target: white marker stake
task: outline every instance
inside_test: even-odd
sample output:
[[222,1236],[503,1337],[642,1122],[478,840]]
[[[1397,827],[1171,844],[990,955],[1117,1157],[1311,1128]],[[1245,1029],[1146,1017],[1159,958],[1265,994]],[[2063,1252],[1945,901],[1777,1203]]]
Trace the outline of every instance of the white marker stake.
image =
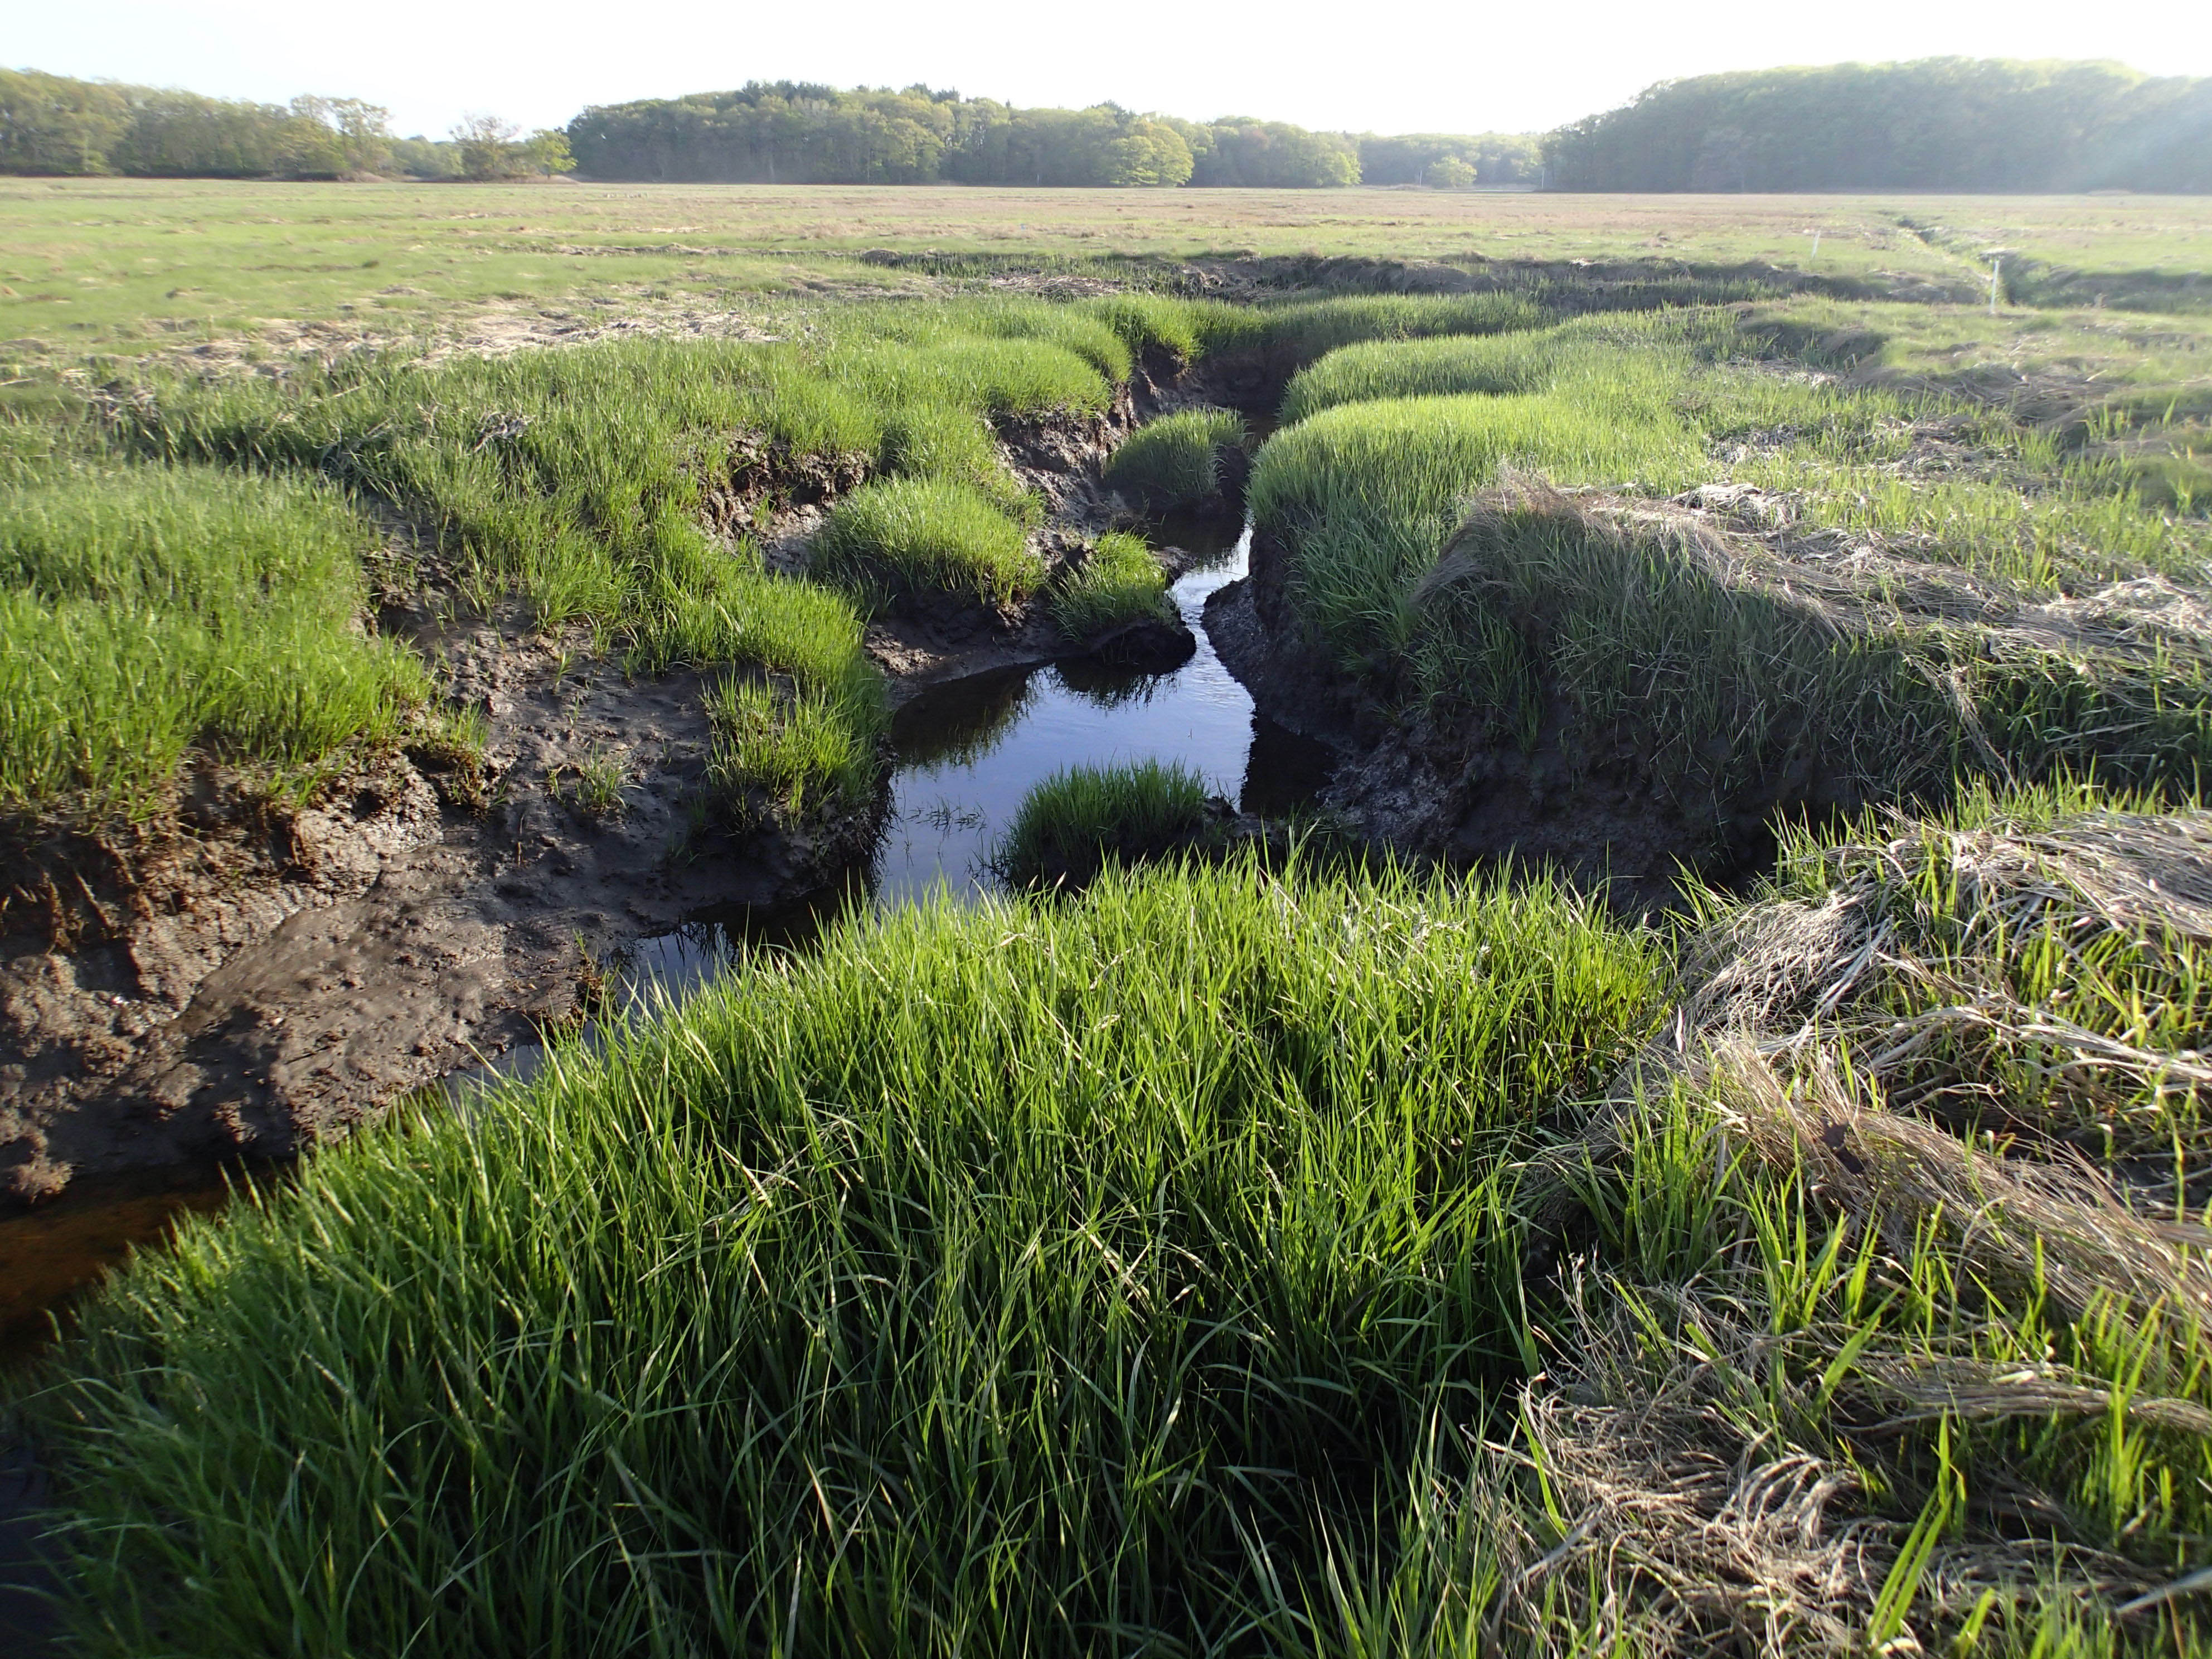
[[1817,260],[1821,234],[1820,231],[1817,230],[1813,234],[1813,238],[1810,258],[1814,260]]
[[2002,267],[2002,255],[1994,257],[1990,283],[1989,311],[1992,317],[1998,316],[1999,287]]

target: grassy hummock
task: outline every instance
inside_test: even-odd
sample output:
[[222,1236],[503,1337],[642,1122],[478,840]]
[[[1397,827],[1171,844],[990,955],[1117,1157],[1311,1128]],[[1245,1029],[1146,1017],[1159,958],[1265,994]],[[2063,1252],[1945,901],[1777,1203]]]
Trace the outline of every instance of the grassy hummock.
[[1104,878],[1080,905],[922,908],[842,926],[805,958],[761,957],[664,1022],[556,1058],[536,1084],[469,1112],[364,1134],[213,1225],[186,1221],[177,1250],[143,1257],[88,1315],[37,1412],[58,1440],[75,1614],[92,1652],[768,1650],[792,1654],[1070,1651],[1146,1641],[1202,1649],[1262,1627],[1301,1647],[1310,1613],[1401,1558],[1443,1423],[1472,1422],[1522,1364],[1520,1275],[1504,1149],[1515,1133],[1606,1071],[1655,1018],[1660,957],[1555,888],[1271,874],[1248,862],[1218,872]]
[[1231,410],[1200,407],[1176,411],[1146,423],[1115,450],[1103,471],[1104,483],[1124,492],[1148,512],[1164,512],[1198,506],[1218,498],[1220,493],[1218,449],[1243,443],[1245,435],[1243,418]]
[[806,686],[780,687],[769,682],[729,678],[710,688],[704,701],[712,739],[707,769],[708,785],[726,816],[743,824],[775,815],[787,818],[829,799],[859,799],[876,770],[873,741],[883,727],[879,697],[872,708]]
[[1068,639],[1079,641],[1092,638],[1109,629],[1152,618],[1168,618],[1172,613],[1166,598],[1167,582],[1158,559],[1141,537],[1127,532],[1108,532],[1097,537],[1078,565],[1060,575],[1050,600],[1054,620]]
[[1017,889],[1085,885],[1111,860],[1152,857],[1196,842],[1211,823],[1211,794],[1202,776],[1185,765],[1148,761],[1131,763],[1067,768],[1033,787],[1024,797],[1015,817],[990,854],[991,871],[1007,886]]
[[1046,573],[1042,557],[1028,545],[1025,529],[972,485],[935,478],[902,478],[866,484],[839,499],[809,547],[809,571],[817,577],[866,595],[897,596],[917,592],[951,592],[1000,605],[1012,604],[1040,586]]
[[147,816],[166,798],[182,756],[194,744],[234,763],[301,781],[349,743],[395,735],[406,711],[428,697],[428,675],[413,653],[355,626],[369,599],[361,561],[376,537],[332,488],[316,480],[249,477],[204,466],[109,466],[102,468],[45,467],[0,489],[0,811],[37,813],[64,802],[88,817]]

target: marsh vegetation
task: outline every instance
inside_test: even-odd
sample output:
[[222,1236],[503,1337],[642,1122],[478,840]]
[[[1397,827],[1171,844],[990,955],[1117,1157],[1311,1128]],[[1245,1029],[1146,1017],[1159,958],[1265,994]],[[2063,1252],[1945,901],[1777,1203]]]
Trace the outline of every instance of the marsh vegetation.
[[[528,658],[551,687],[653,687],[701,724],[678,866],[761,861],[880,800],[892,709],[947,662],[1070,659],[1107,629],[1163,614],[1169,508],[1224,505],[1249,459],[1249,582],[1254,696],[1335,745],[1326,846],[1311,823],[1231,847],[1211,779],[1170,762],[1057,763],[994,848],[1002,891],[846,912],[802,949],[756,948],[679,1003],[612,1013],[462,1113],[417,1097],[138,1261],[93,1297],[16,1399],[52,1464],[72,1631],[89,1652],[1412,1653],[2212,1653],[2199,1595],[2212,1530],[2205,954],[2212,946],[2212,834],[2199,797],[2212,706],[2204,322],[1826,297],[1661,272],[1587,290],[1522,271],[1475,293],[1184,292],[1071,284],[1046,297],[924,271],[908,295],[763,300],[742,337],[620,339],[497,357],[382,351],[284,373],[28,376],[0,430],[3,805],[25,848],[197,836],[203,775],[281,818],[381,768],[456,770],[501,716],[457,692],[456,639]],[[615,833],[678,762],[580,744],[556,778],[577,817]],[[1684,865],[1663,903],[1626,902],[1553,832],[1632,824]],[[60,886],[10,901],[11,962],[74,963]],[[447,783],[446,823],[520,863],[522,819]],[[939,746],[987,749],[995,702]]]

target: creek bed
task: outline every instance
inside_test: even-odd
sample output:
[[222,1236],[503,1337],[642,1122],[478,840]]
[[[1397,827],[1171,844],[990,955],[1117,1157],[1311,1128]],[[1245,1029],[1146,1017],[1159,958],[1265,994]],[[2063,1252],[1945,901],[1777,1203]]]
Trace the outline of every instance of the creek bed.
[[[1206,634],[1202,611],[1210,595],[1248,574],[1249,530],[1231,544],[1219,544],[1172,586],[1170,595],[1198,643],[1194,655],[1174,671],[1146,673],[1079,659],[970,676],[928,689],[902,708],[894,722],[890,811],[872,858],[846,890],[772,912],[732,908],[700,913],[676,931],[641,939],[623,954],[619,994],[637,1005],[684,994],[718,973],[750,944],[800,945],[830,916],[855,902],[889,905],[922,901],[940,891],[963,901],[988,890],[982,861],[1032,787],[1067,766],[1153,760],[1185,763],[1245,812],[1279,817],[1311,801],[1326,779],[1327,750],[1269,720],[1224,666]],[[1197,539],[1178,525],[1178,540]]]

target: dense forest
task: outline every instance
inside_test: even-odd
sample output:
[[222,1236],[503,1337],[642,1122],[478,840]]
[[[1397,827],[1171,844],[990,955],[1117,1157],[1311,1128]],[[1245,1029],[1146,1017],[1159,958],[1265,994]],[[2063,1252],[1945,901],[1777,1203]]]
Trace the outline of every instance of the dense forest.
[[1724,74],[1656,84],[1622,107],[1563,127],[1543,140],[1551,185],[1568,190],[1620,191],[1875,189],[2061,191],[2101,188],[2212,192],[2212,79],[2152,78],[2118,64],[1941,58],[1896,64],[1853,64]]
[[1358,137],[1237,116],[1200,123],[1103,105],[1084,109],[1023,108],[921,87],[871,91],[780,81],[726,92],[587,108],[566,131],[579,164],[593,177],[763,182],[1315,187],[1371,184],[1534,183],[1539,164],[1534,138],[1520,135]]
[[1236,118],[1202,125],[1102,105],[1085,109],[1024,108],[922,88],[872,90],[782,82],[750,84],[738,90],[589,108],[568,125],[567,137],[583,171],[604,178],[809,183],[956,183],[1043,185],[1344,185],[1360,182],[1360,157],[1352,140],[1283,124]]
[[553,132],[526,136],[494,118],[475,117],[459,125],[448,142],[394,136],[386,108],[357,100],[302,96],[284,106],[211,98],[188,92],[0,69],[0,173],[325,179],[370,176],[500,178],[563,171],[568,165],[564,139]]

